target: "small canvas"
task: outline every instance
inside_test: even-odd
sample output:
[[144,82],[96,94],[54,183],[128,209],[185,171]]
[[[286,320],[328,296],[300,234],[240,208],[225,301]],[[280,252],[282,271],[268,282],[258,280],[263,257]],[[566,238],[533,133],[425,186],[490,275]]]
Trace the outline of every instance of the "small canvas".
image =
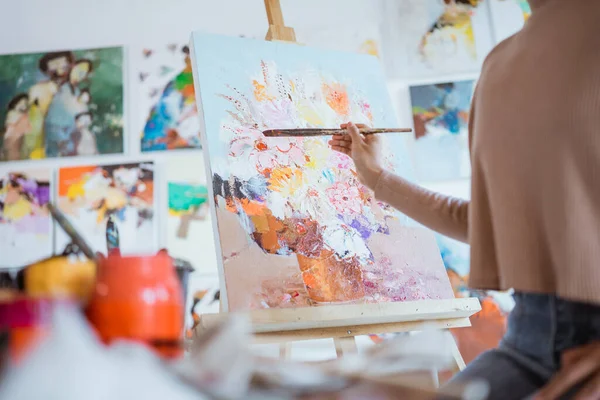
[[203,155],[199,152],[189,155],[170,159],[166,166],[166,173],[168,200],[167,235],[167,247],[170,254],[174,257],[180,258],[191,263],[195,270],[195,274],[217,276],[216,256],[211,219],[209,211],[209,197]]
[[6,161],[38,159],[57,157],[82,156],[119,153],[123,152],[123,53],[120,47],[8,55],[0,56],[0,159]]
[[52,255],[52,220],[47,206],[51,195],[50,170],[17,170],[8,172],[0,172],[0,268],[12,268],[24,266]]
[[[215,223],[223,308],[230,311],[264,308],[307,307],[327,303],[406,301],[454,297],[433,236],[422,228],[411,226],[407,218],[374,198],[373,193],[360,184],[350,158],[329,149],[326,138],[266,138],[261,131],[267,129],[313,127],[333,128],[349,120],[382,128],[398,127],[378,58],[367,55],[327,51],[293,44],[218,36],[196,33],[192,35],[196,91],[204,125],[203,146],[211,179],[211,209]],[[403,135],[389,135],[385,148],[394,150],[385,155],[386,166],[410,178],[411,170]]]
[[132,68],[135,72],[132,81],[136,95],[133,108],[137,110],[136,125],[136,133],[140,134],[141,140],[140,144],[142,152],[158,151],[201,147],[199,121],[196,108],[193,80],[188,45],[180,43],[173,42],[165,44],[132,49]]
[[511,36],[521,30],[524,24],[529,18],[531,14],[531,9],[527,0],[491,0],[490,3],[491,16],[494,22],[493,26],[495,38],[497,42],[500,42]]
[[[385,11],[387,38],[389,51],[387,52],[393,59],[390,73],[400,76],[413,78],[417,77],[438,75],[442,73],[451,73],[473,71],[478,69],[485,54],[478,54],[478,52],[487,50],[485,46],[479,46],[476,41],[483,38],[476,37],[476,31],[472,17],[480,10],[471,2],[460,1],[453,4],[448,4],[443,0],[405,0],[396,2],[386,2]],[[486,41],[482,40],[481,45],[487,45]]]
[[[154,197],[154,166],[152,162],[140,163],[84,166],[61,168],[58,175],[58,206],[93,249],[98,252],[107,254],[106,227],[109,216],[113,216],[119,234],[121,253],[128,255],[142,255],[156,251],[156,239]],[[69,237],[58,227],[57,236],[57,243],[59,252],[69,243]]]
[[468,142],[468,121],[471,101],[474,88],[474,81],[469,81],[448,82],[410,87],[410,93],[415,136],[416,140],[414,152],[415,162],[418,179],[423,182],[430,182],[468,178],[470,174],[470,160]]

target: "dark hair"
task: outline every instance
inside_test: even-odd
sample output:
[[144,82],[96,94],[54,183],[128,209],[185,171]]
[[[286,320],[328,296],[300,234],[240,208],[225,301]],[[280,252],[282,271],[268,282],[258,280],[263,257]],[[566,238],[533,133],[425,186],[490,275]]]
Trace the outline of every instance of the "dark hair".
[[74,54],[70,51],[63,51],[59,52],[46,53],[40,60],[38,64],[40,70],[44,73],[48,73],[48,65],[50,61],[63,57],[67,58],[69,63],[73,63],[74,59]]
[[188,55],[190,54],[190,51],[188,46],[186,45],[182,48],[182,52]]
[[87,115],[91,117],[90,118],[92,117],[92,113],[90,111],[86,111],[84,112],[83,112],[76,114],[74,118],[76,122],[79,118],[80,118]]
[[24,93],[19,93],[21,94],[16,95],[8,104],[7,108],[9,111],[16,107],[18,103],[24,99],[27,99],[28,101],[29,97],[28,94]]

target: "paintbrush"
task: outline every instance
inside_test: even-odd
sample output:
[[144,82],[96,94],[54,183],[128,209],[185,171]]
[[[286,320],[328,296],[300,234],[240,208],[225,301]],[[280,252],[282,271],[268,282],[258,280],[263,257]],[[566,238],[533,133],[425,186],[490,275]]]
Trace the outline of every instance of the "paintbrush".
[[[331,129],[313,128],[307,129],[301,128],[299,129],[276,129],[266,130],[262,132],[265,137],[308,137],[321,136],[344,135],[348,134],[346,129]],[[408,128],[359,128],[360,134],[367,135],[385,133],[397,133],[412,132],[412,129]]]
[[89,260],[96,261],[97,258],[95,253],[85,240],[67,219],[63,213],[56,207],[52,203],[48,203],[48,208],[52,216],[58,224],[63,230],[70,238],[73,244],[77,246]]

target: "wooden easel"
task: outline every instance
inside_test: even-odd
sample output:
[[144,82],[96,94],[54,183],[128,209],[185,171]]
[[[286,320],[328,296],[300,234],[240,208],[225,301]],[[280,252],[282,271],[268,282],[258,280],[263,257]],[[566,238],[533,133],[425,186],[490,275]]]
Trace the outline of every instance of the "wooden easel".
[[[466,327],[470,326],[469,317],[481,310],[479,300],[475,298],[464,298],[460,299],[438,300],[394,303],[335,305],[303,308],[254,310],[249,312],[255,338],[258,343],[280,343],[280,358],[290,358],[290,343],[295,341],[334,338],[337,356],[357,352],[355,336],[363,335],[417,331],[429,328],[446,330],[450,328]],[[296,37],[293,29],[285,25],[279,0],[264,0],[269,24],[266,40],[275,41],[296,42]],[[195,333],[200,334],[213,327],[228,316],[221,307],[220,314],[202,314]],[[457,369],[461,370],[466,366],[453,339],[454,347],[453,351]]]

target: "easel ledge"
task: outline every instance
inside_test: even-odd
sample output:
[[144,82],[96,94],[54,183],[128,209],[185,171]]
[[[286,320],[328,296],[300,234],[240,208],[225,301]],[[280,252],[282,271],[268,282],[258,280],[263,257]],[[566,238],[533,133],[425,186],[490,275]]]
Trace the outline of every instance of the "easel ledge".
[[[463,298],[461,299],[435,300],[365,304],[331,305],[326,306],[280,309],[269,309],[253,310],[245,314],[251,319],[253,332],[259,341],[263,340],[270,343],[338,337],[350,337],[368,334],[377,334],[421,330],[428,326],[437,329],[445,329],[471,326],[469,318],[481,310],[481,306],[477,298]],[[232,314],[202,314],[196,329],[196,334],[200,334],[217,325]]]

